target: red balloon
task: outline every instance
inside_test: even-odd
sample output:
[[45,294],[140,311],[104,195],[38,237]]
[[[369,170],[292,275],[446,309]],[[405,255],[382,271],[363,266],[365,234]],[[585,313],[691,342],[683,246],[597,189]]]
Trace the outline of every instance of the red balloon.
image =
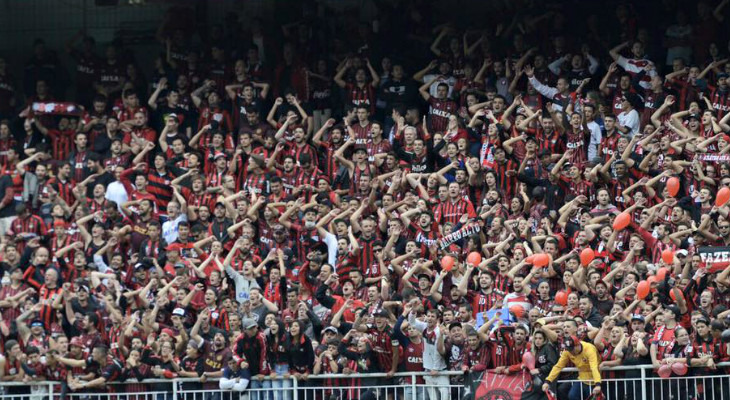
[[670,377],[672,372],[672,368],[667,364],[662,364],[664,365],[661,365],[657,372],[660,377],[662,378],[666,378]]
[[629,213],[625,212],[624,212],[620,214],[614,219],[613,225],[613,229],[617,231],[620,231],[626,228],[631,222],[631,217]]
[[675,197],[679,191],[680,187],[680,183],[678,178],[674,177],[670,177],[672,178],[669,178],[666,185],[668,192],[668,193],[671,197]]
[[675,374],[680,375],[684,375],[687,373],[688,369],[687,364],[679,362],[672,364],[671,369]]
[[717,193],[715,203],[717,207],[720,207],[726,204],[730,199],[730,188],[726,187],[722,187]]
[[543,267],[548,265],[550,261],[548,255],[544,253],[534,255],[533,264],[538,267]]
[[467,262],[475,266],[479,265],[481,263],[482,257],[480,253],[478,252],[471,252],[467,257]]
[[668,270],[666,267],[662,267],[657,271],[656,278],[657,282],[659,282],[664,281],[666,276],[668,272]]
[[650,289],[650,283],[647,281],[641,281],[638,285],[636,291],[638,298],[643,300],[644,299],[649,295]]
[[647,279],[647,283],[648,281],[650,285],[656,283],[657,281],[656,277],[654,276],[649,276]]
[[524,307],[518,304],[513,305],[509,307],[509,312],[515,315],[518,319],[523,317],[525,312],[525,311]]
[[[676,302],[677,300],[675,292],[675,290],[673,289],[669,291],[670,298],[674,301]],[[676,291],[678,292],[681,299],[684,299],[684,296],[681,290]]]
[[529,370],[535,369],[535,358],[532,354],[532,353],[528,351],[523,354],[522,359],[522,364]]
[[580,259],[581,263],[584,267],[589,265],[595,258],[595,252],[590,248],[586,248],[581,251],[580,255]]
[[527,264],[533,264],[535,256],[536,255],[530,255],[524,259],[524,262]]
[[672,264],[674,260],[674,252],[670,249],[666,249],[662,251],[661,256],[664,263],[668,264]]
[[567,297],[568,297],[567,293],[563,291],[560,291],[556,293],[555,298],[555,303],[560,305],[563,306],[567,305]]
[[445,271],[451,271],[453,268],[455,261],[455,260],[452,256],[446,255],[441,259],[441,263],[442,267]]

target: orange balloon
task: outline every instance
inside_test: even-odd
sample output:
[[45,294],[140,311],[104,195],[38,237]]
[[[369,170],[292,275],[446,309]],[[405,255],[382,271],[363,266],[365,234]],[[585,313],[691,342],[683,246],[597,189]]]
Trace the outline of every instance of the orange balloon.
[[546,253],[535,254],[533,261],[534,265],[538,267],[543,267],[548,265],[550,261],[549,262],[549,257]]
[[668,192],[668,194],[672,197],[676,197],[677,193],[678,193],[680,188],[680,184],[679,179],[675,177],[670,177],[672,178],[669,178],[666,185]]
[[655,276],[649,276],[647,279],[647,281],[651,284],[649,285],[656,283],[656,281],[657,281]]
[[[674,300],[676,303],[677,299],[675,293],[675,292],[673,289],[669,291],[670,298],[671,298],[673,302]],[[684,299],[684,296],[680,289],[679,294],[680,298]]]
[[524,262],[527,264],[533,264],[535,256],[536,255],[530,255],[524,259]]
[[581,251],[580,256],[580,260],[582,265],[584,266],[588,266],[595,258],[595,252],[590,248],[586,248]]
[[467,257],[467,262],[475,266],[481,263],[482,259],[481,253],[477,252],[471,252]]
[[664,263],[668,264],[672,264],[674,260],[674,252],[670,249],[666,249],[662,251],[661,256]]
[[717,193],[715,203],[717,207],[720,207],[726,204],[730,199],[730,188],[726,187],[722,187]]
[[514,314],[517,318],[522,318],[524,315],[525,311],[524,307],[518,304],[516,304],[509,307],[509,309],[510,313]]
[[664,267],[663,267],[659,269],[656,274],[656,278],[657,282],[659,282],[664,281],[668,272],[668,269]]
[[442,267],[445,271],[451,271],[453,268],[455,261],[455,260],[452,256],[446,255],[441,259],[441,263]]
[[638,284],[636,292],[638,297],[638,298],[643,300],[644,299],[649,295],[650,289],[650,285],[648,281],[642,281]]
[[560,291],[556,293],[555,298],[555,303],[560,305],[563,306],[567,305],[567,296],[566,292],[562,291]]
[[613,229],[617,231],[620,231],[626,228],[631,222],[631,217],[629,213],[625,212],[624,212],[620,214],[614,219],[613,225]]

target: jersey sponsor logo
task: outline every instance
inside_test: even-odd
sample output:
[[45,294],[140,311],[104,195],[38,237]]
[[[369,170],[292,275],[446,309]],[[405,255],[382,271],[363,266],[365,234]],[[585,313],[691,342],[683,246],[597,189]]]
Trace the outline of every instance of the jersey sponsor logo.
[[451,115],[451,113],[445,110],[433,109],[431,111],[431,115],[438,116],[444,118],[449,118]]

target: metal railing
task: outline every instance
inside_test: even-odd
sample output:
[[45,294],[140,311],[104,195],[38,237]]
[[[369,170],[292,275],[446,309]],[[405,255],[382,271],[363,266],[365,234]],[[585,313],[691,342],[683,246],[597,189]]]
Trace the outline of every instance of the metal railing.
[[[111,382],[101,388],[72,391],[62,382],[0,382],[0,400],[244,400],[349,400],[353,399],[374,400],[462,400],[471,390],[463,384],[464,373],[460,371],[443,371],[436,374],[425,372],[408,372],[398,373],[391,377],[383,373],[310,375],[306,380],[265,378],[261,380],[251,379],[246,389],[242,391],[220,389],[218,380],[213,379],[203,382],[196,378],[152,379],[141,381]],[[655,376],[652,365],[618,366],[602,370],[602,391],[606,400],[681,400],[690,399],[713,400],[730,400],[730,375],[724,372],[730,363],[720,363],[716,371],[716,375],[708,376],[699,368],[691,368],[686,376],[665,378]],[[572,386],[577,386],[580,381],[573,379],[560,379],[553,388],[561,398],[568,398]],[[576,390],[571,399],[587,400],[591,392]],[[565,368],[564,373],[576,372],[575,368]]]

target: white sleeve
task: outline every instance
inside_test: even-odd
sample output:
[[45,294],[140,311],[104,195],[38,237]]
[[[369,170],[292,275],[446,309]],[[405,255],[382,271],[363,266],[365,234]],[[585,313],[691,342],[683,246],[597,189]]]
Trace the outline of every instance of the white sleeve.
[[628,63],[628,59],[620,55],[616,61],[617,65],[622,67],[624,70],[629,71],[630,67],[630,66]]
[[97,267],[98,271],[101,273],[106,273],[109,269],[107,264],[104,261],[102,256],[100,255],[94,254],[93,259],[94,262]]
[[234,388],[235,383],[235,379],[229,379],[221,377],[219,381],[219,388],[222,390],[230,390]]
[[595,74],[600,64],[596,58],[589,54],[586,55],[586,56],[589,62],[589,65],[588,70],[591,75]]
[[336,236],[330,233],[327,233],[323,240],[327,246],[328,250],[328,263],[334,267],[337,261],[337,240]]
[[638,133],[640,127],[640,123],[638,111],[634,110],[632,110],[628,115],[627,125],[625,125],[631,129],[631,136],[632,136],[637,133]]
[[594,159],[597,155],[597,149],[601,141],[602,137],[600,127],[595,123],[590,126],[590,142],[588,150],[588,156],[589,160]]
[[408,317],[408,321],[410,325],[414,326],[417,329],[422,332],[427,328],[427,324],[423,322],[416,319],[415,315],[411,312]]
[[565,61],[562,56],[548,65],[548,69],[555,75],[560,75],[561,71],[561,67],[562,65]]
[[250,381],[246,379],[242,379],[236,384],[234,384],[233,390],[241,392],[245,390],[248,386],[249,382]]
[[547,98],[551,100],[555,98],[555,96],[559,93],[557,89],[546,85],[542,83],[534,77],[529,78],[529,81],[537,91]]

